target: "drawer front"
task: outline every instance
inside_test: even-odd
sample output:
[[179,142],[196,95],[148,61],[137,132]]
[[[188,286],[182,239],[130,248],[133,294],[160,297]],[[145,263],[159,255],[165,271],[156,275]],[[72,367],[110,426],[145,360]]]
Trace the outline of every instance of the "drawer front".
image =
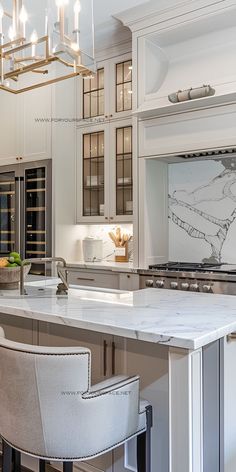
[[100,272],[74,271],[68,271],[68,278],[69,284],[84,286],[91,286],[104,288],[119,289],[119,276],[116,274],[104,274]]

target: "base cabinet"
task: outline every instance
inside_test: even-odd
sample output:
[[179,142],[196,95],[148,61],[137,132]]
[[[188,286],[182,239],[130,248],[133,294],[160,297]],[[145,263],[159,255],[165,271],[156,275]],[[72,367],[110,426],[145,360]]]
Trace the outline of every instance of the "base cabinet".
[[0,314],[0,325],[4,330],[6,337],[7,338],[15,342],[19,342],[27,344],[35,344],[34,333],[34,321],[32,320],[8,315],[4,314]]
[[85,270],[87,269],[78,270],[74,269],[68,271],[68,281],[70,285],[78,285],[88,287],[94,287],[110,289],[128,291],[133,291],[139,289],[139,275],[132,273],[124,273],[108,271],[100,270]]

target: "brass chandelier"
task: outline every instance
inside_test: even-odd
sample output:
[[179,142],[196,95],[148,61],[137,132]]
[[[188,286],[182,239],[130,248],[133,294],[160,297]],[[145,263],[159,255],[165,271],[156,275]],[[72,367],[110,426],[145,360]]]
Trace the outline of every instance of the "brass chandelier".
[[[44,33],[39,37],[36,28],[32,27],[24,0],[12,0],[11,12],[4,8],[4,0],[0,4],[0,89],[16,94],[64,80],[79,75],[86,77],[90,76],[95,71],[94,48],[93,0],[76,0],[70,5],[70,0],[48,0],[46,4],[45,15],[42,7]],[[40,8],[42,0],[35,0]],[[50,66],[55,63],[55,67]]]

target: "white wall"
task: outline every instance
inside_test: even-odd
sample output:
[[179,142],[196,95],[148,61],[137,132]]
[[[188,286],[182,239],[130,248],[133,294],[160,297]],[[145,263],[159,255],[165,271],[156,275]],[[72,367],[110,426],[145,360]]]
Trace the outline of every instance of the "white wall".
[[[61,256],[72,260],[75,256],[75,242],[77,237],[75,229],[75,207],[76,203],[75,158],[76,154],[75,147],[75,122],[58,121],[52,123],[52,148],[53,170],[53,194],[54,234],[54,255]],[[75,103],[76,79],[71,79],[55,84],[52,88],[52,118],[65,120],[72,119],[76,117]]]

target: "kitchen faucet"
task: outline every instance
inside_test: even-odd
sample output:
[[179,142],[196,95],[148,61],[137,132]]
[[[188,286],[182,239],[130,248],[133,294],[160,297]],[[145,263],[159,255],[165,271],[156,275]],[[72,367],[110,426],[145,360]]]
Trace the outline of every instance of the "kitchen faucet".
[[66,262],[63,258],[59,257],[49,257],[47,258],[32,258],[26,259],[22,261],[20,275],[20,293],[21,295],[25,295],[24,282],[24,268],[25,264],[34,263],[43,263],[52,262],[50,263],[56,262],[61,263],[61,267],[60,269],[57,265],[57,273],[61,280],[61,283],[58,284],[56,294],[59,295],[67,295],[69,287],[67,279],[67,271],[66,269],[64,274],[61,268],[65,269],[66,267]]

